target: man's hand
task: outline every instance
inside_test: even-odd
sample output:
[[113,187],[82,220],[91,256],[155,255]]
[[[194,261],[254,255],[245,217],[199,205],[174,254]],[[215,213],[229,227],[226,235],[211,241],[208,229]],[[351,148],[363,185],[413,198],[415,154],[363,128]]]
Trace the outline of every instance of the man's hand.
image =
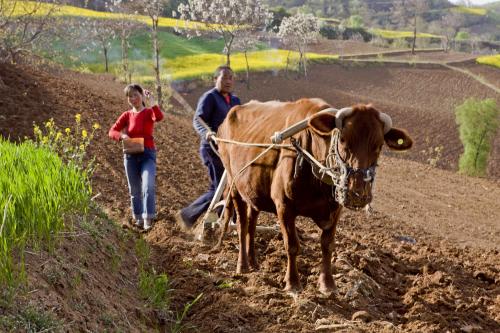
[[205,136],[205,139],[208,141],[215,141],[214,138],[216,137],[216,133],[212,131],[208,131]]
[[120,137],[120,141],[121,139],[122,141],[128,139],[129,139],[129,137],[126,133],[122,133]]

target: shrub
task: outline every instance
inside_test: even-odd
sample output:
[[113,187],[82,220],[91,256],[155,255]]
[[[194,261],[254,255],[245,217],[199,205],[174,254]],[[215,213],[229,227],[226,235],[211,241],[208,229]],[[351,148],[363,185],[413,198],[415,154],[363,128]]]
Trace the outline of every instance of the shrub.
[[459,160],[459,171],[465,174],[473,176],[482,176],[486,175],[487,163],[488,157],[491,147],[491,142],[498,128],[500,111],[494,99],[478,100],[472,98],[467,100],[456,109],[456,121],[459,126],[459,132],[460,138],[464,147],[464,151]]
[[[44,147],[38,147],[32,142],[28,141],[18,145],[6,141],[0,140],[0,284],[13,283],[17,277],[24,278],[23,255],[23,249],[28,243],[36,248],[42,245],[46,246],[50,249],[53,245],[54,235],[64,227],[64,215],[74,210],[85,210],[91,194],[89,179],[75,164],[64,164],[57,154]],[[16,271],[15,261],[21,262],[20,271]]]
[[64,228],[65,215],[75,212],[86,212],[92,192],[90,182],[94,164],[85,162],[86,150],[95,131],[100,127],[97,123],[90,133],[80,124],[80,116],[77,115],[75,129],[66,128],[63,132],[51,119],[42,127],[34,125],[35,141],[27,140],[19,145],[0,139],[0,284],[14,285],[18,281],[23,281],[25,276],[23,260],[24,248],[29,245],[35,248],[45,247],[51,250],[54,245],[54,236]]

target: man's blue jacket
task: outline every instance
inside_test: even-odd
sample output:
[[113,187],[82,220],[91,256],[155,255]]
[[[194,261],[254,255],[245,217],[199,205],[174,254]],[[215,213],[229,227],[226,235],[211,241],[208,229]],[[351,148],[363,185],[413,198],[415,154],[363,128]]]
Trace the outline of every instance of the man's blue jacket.
[[241,104],[240,99],[236,96],[230,94],[230,103],[228,104],[224,96],[215,88],[213,88],[202,95],[199,100],[193,120],[193,125],[196,131],[201,136],[201,145],[209,145],[205,138],[207,130],[198,120],[198,116],[210,127],[213,132],[217,132],[218,128],[225,119],[227,114],[232,107]]

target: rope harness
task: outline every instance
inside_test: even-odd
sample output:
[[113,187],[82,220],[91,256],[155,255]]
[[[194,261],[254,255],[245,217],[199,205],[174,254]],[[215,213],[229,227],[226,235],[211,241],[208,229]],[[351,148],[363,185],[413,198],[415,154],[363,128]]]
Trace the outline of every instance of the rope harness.
[[[230,194],[236,180],[245,170],[262,156],[272,149],[285,148],[295,148],[298,157],[297,159],[295,175],[297,175],[297,170],[302,160],[306,160],[311,166],[313,175],[322,182],[331,186],[332,196],[338,203],[347,208],[357,210],[363,208],[367,203],[361,201],[359,195],[354,191],[350,196],[348,187],[350,178],[355,176],[361,174],[365,183],[369,182],[373,185],[376,173],[376,164],[366,168],[354,168],[343,159],[339,151],[340,129],[334,129],[332,133],[330,145],[326,159],[325,165],[313,157],[307,150],[303,149],[295,138],[291,137],[291,144],[281,144],[249,143],[217,138],[213,135],[212,139],[217,143],[221,142],[250,147],[267,148],[243,167],[233,178],[229,190]],[[212,145],[212,149],[218,154],[217,150]]]
[[367,203],[359,204],[359,195],[355,192],[350,192],[354,195],[350,196],[348,188],[350,178],[360,174],[363,176],[363,181],[373,184],[376,173],[376,164],[366,168],[354,168],[347,163],[342,157],[339,151],[340,130],[335,129],[332,133],[330,145],[325,165],[318,161],[306,150],[302,148],[295,138],[290,138],[293,145],[297,152],[298,158],[305,160],[311,165],[313,175],[322,182],[332,187],[332,197],[340,204],[348,208],[357,210],[363,208]]

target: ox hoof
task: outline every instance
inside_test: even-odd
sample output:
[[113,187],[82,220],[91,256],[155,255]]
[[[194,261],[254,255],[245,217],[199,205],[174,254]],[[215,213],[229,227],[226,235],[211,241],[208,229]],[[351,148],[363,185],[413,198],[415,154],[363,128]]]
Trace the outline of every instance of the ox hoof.
[[237,268],[236,273],[238,274],[242,274],[249,273],[249,271],[250,271],[248,266],[245,266],[237,265]]
[[299,282],[299,284],[289,284],[287,283],[284,289],[284,291],[292,295],[296,295],[300,293],[302,291],[302,287]]
[[257,262],[254,262],[250,263],[251,268],[255,271],[259,271],[260,270],[260,266]]
[[334,281],[332,277],[330,275],[330,278],[326,278],[326,276],[322,275],[320,275],[319,284],[319,290],[322,294],[326,296],[330,296],[336,289]]

